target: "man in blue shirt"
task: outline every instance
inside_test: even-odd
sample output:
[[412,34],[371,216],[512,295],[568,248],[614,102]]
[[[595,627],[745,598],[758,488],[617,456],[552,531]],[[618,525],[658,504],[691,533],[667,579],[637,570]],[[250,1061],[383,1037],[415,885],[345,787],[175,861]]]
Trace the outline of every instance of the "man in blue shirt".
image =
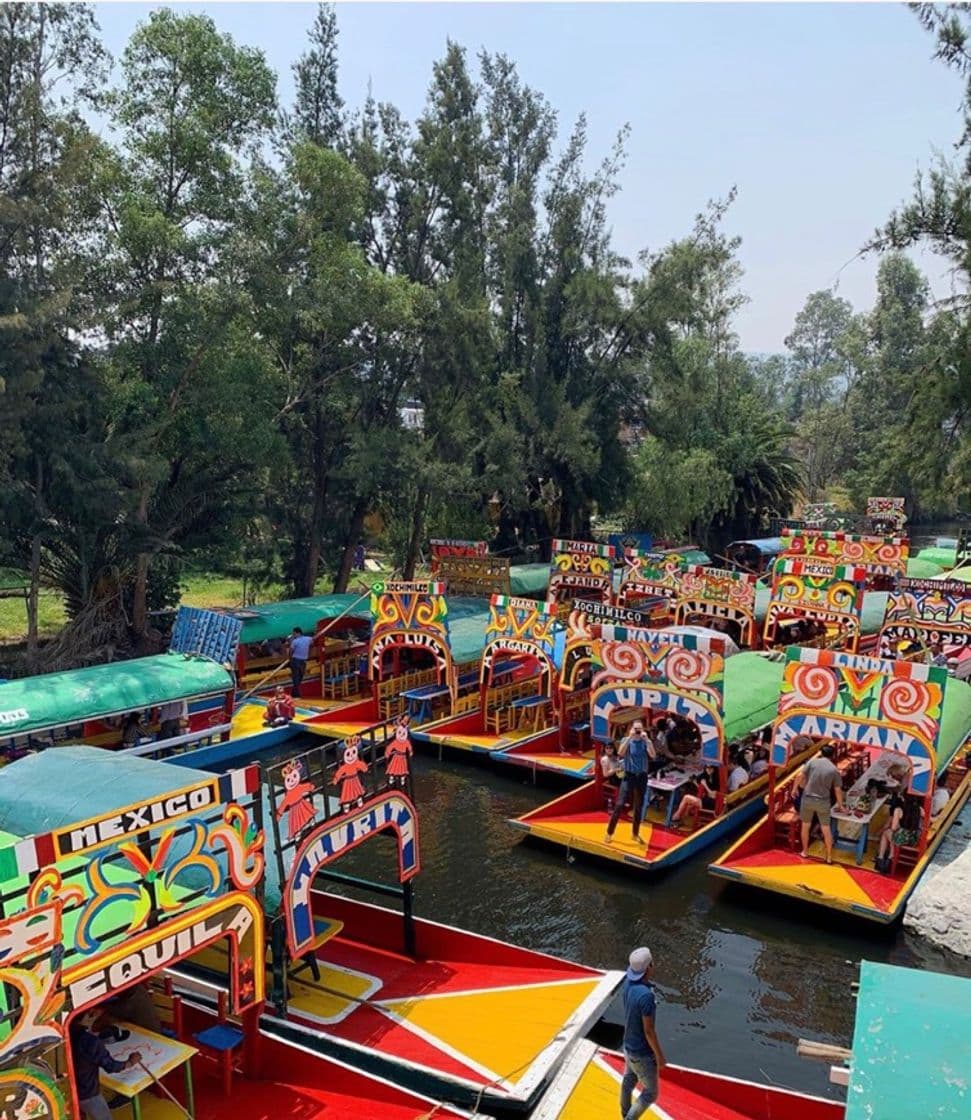
[[[667,1064],[655,1030],[656,1001],[654,989],[650,982],[654,970],[652,953],[647,947],[639,947],[630,954],[623,992],[625,1023],[623,1046],[625,1058],[625,1072],[622,1082],[620,1104],[622,1120],[639,1120],[657,1099],[659,1073]],[[636,1100],[632,1101],[633,1091],[639,1081],[642,1089]]]
[[641,720],[636,720],[632,725],[631,731],[618,748],[618,756],[623,760],[623,778],[614,809],[606,830],[605,843],[611,843],[616,826],[628,797],[631,801],[632,834],[635,842],[640,842],[639,830],[646,799],[648,772],[648,760],[654,749],[646,734]]
[[90,1120],[111,1120],[111,1112],[100,1088],[99,1069],[112,1074],[137,1066],[141,1059],[141,1054],[134,1050],[124,1062],[113,1058],[103,1043],[91,1029],[101,1012],[96,1008],[82,1013],[72,1021],[70,1028],[71,1057],[79,1106],[82,1114]]
[[295,700],[300,696],[300,685],[303,679],[314,638],[304,634],[300,627],[294,627],[288,643],[289,647],[289,657],[292,685],[292,695]]

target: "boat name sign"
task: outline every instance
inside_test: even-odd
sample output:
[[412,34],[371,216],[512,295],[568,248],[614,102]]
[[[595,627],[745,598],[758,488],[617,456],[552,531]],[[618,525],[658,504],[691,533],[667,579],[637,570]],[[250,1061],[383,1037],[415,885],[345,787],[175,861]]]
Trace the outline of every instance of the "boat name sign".
[[199,811],[219,801],[217,783],[213,782],[168,794],[114,814],[86,822],[78,827],[54,833],[56,849],[59,857],[75,854],[111,841]]

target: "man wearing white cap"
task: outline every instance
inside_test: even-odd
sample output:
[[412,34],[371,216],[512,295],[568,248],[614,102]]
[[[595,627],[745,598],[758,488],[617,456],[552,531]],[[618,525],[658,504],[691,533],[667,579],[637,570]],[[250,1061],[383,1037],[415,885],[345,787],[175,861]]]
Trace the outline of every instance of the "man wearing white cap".
[[[655,1031],[656,998],[650,981],[654,970],[652,953],[648,947],[638,947],[630,953],[623,994],[625,1025],[623,1044],[626,1066],[621,1089],[620,1107],[623,1120],[638,1120],[656,1100],[658,1095],[658,1075],[667,1063]],[[636,1101],[632,1101],[633,1091],[639,1081],[642,1087]]]

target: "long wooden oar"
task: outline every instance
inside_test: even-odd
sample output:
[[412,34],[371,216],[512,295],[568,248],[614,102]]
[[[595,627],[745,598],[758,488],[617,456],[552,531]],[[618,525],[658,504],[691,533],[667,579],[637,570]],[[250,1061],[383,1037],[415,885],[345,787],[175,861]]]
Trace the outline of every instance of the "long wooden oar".
[[193,1120],[193,1118],[187,1110],[167,1088],[141,1060],[137,1064],[153,1081],[188,1120]]

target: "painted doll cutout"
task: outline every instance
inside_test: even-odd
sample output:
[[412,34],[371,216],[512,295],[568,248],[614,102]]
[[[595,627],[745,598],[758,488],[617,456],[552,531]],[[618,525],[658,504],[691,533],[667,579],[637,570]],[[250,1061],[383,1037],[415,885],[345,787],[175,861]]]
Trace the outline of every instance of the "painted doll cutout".
[[299,836],[315,817],[315,810],[309,796],[313,793],[313,784],[308,781],[302,781],[303,775],[301,764],[295,760],[291,760],[283,768],[281,773],[286,791],[276,810],[277,819],[280,820],[287,815],[288,839],[292,840]]
[[365,792],[359,776],[368,772],[368,767],[359,757],[360,737],[355,735],[346,740],[343,755],[343,763],[334,773],[334,785],[340,784],[339,801],[343,812],[347,813],[354,804],[361,806],[364,800]]
[[403,789],[408,781],[410,774],[409,760],[413,753],[408,730],[409,720],[408,715],[401,715],[394,722],[394,737],[390,740],[385,749],[384,756],[387,762],[386,777],[390,786],[400,785]]

